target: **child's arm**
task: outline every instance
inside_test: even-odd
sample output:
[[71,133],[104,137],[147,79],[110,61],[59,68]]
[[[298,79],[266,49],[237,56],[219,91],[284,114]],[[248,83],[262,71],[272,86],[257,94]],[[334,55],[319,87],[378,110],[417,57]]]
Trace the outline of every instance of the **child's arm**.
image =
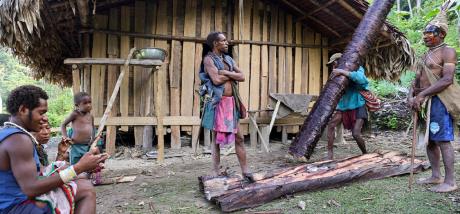
[[77,116],[74,110],[64,121],[61,125],[61,133],[63,138],[68,138],[67,133],[67,132],[66,128],[69,123],[75,120],[76,116]]

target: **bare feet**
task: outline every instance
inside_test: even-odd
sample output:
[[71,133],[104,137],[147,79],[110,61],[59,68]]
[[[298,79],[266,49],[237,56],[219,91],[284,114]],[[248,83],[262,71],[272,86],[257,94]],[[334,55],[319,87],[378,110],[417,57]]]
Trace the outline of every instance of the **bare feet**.
[[443,183],[438,185],[437,185],[429,189],[429,190],[433,192],[442,193],[451,192],[459,188],[457,186],[456,184],[452,185],[446,184],[447,183]]
[[419,184],[441,184],[443,182],[442,178],[430,177],[428,178],[422,178],[417,180],[416,183]]
[[247,173],[242,173],[243,177],[243,180],[248,183],[254,183],[255,181],[255,179],[252,173],[251,173],[245,172]]
[[287,162],[296,163],[307,163],[308,159],[307,161],[306,157],[302,156],[300,157],[296,157],[289,153],[286,155],[285,156],[286,160],[287,158]]

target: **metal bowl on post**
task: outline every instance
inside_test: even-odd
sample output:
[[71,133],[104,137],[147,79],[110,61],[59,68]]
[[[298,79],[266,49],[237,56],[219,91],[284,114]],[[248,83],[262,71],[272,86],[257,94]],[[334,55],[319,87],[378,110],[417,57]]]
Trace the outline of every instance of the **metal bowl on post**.
[[164,62],[167,56],[167,52],[164,50],[160,48],[150,47],[146,47],[148,48],[144,48],[136,50],[133,55],[134,56],[133,58],[141,60],[143,59],[160,60]]

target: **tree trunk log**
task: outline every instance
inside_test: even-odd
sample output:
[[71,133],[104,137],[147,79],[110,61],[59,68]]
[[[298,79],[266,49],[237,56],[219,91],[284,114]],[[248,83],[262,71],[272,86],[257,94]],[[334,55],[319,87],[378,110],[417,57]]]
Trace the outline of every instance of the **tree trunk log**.
[[[345,90],[348,84],[349,79],[341,75],[332,79],[327,82],[317,101],[314,105],[311,112],[306,119],[300,131],[294,141],[290,146],[289,151],[293,156],[298,157],[304,156],[309,159],[314,150],[315,146],[333,113],[338,102]],[[369,8],[355,32],[351,41],[347,46],[343,55],[339,61],[338,68],[350,71],[355,71],[363,64],[363,60],[375,39],[380,33],[381,28],[387,15],[392,7],[394,0],[380,0],[375,2]]]
[[[410,158],[398,152],[387,152],[374,153],[333,161],[326,161],[292,167],[277,169],[266,172],[254,173],[255,183],[244,183],[238,176],[230,177],[217,177],[205,176],[199,177],[200,187],[207,200],[214,202],[220,207],[223,212],[228,212],[248,208],[255,207],[271,201],[275,199],[302,191],[308,191],[338,187],[353,182],[377,179],[410,173]],[[429,164],[420,160],[415,160],[414,173],[428,168]]]

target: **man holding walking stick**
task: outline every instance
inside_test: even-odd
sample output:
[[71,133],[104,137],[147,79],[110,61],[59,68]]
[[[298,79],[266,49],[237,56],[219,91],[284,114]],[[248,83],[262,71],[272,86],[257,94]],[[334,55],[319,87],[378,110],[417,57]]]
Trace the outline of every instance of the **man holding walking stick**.
[[[445,12],[441,11],[439,15],[425,27],[423,34],[423,39],[425,44],[429,49],[427,53],[423,56],[417,66],[416,76],[408,97],[408,104],[414,111],[419,112],[419,120],[421,125],[424,118],[428,135],[427,155],[431,165],[432,171],[431,177],[421,179],[416,182],[419,184],[438,184],[429,189],[434,192],[450,192],[457,189],[454,173],[454,150],[451,143],[454,139],[454,118],[458,120],[458,107],[460,100],[455,100],[459,97],[454,92],[454,87],[458,87],[455,82],[454,76],[457,59],[455,49],[447,46],[444,42],[447,30],[447,20],[445,16]],[[445,176],[443,180],[440,170],[440,160],[442,154],[445,171]]]

